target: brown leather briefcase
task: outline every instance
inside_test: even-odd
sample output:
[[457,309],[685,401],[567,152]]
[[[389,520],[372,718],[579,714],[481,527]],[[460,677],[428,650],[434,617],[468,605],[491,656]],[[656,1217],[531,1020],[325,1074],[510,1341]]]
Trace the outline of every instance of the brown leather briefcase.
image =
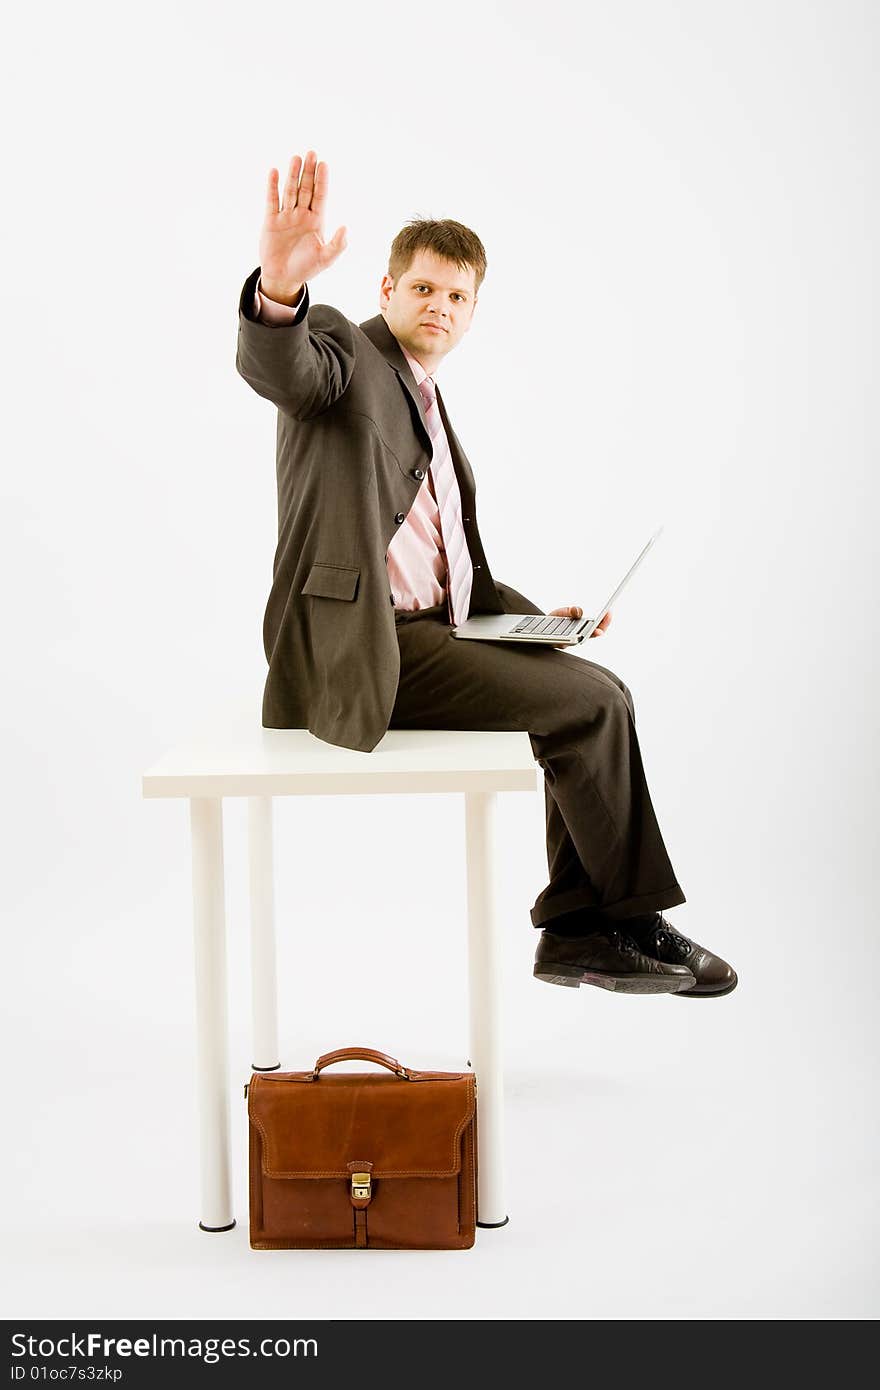
[[[476,1084],[474,1074],[413,1071],[382,1052],[352,1046],[320,1056],[312,1072],[254,1073],[247,1089],[250,1138],[250,1242],[253,1249],[317,1248],[464,1249],[474,1245],[477,1205]],[[324,1068],[348,1058],[377,1063],[391,1072],[325,1073]]]

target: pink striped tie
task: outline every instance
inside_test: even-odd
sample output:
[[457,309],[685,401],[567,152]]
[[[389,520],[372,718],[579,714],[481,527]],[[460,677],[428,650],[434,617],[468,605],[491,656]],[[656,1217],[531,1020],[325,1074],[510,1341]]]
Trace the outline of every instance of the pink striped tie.
[[441,528],[447,563],[447,596],[451,625],[457,626],[465,621],[468,615],[473,576],[473,567],[468,550],[461,518],[461,497],[450,449],[437,402],[435,384],[429,375],[418,385],[425,405],[426,421],[433,448],[433,458],[430,466],[441,522]]

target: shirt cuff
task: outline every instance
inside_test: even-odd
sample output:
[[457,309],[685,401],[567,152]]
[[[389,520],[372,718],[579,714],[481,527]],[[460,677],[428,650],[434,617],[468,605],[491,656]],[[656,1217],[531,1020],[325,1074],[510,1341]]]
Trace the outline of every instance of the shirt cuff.
[[302,306],[306,291],[305,283],[296,302],[293,306],[284,305],[270,299],[260,291],[260,279],[258,278],[255,294],[254,305],[254,311],[255,317],[263,322],[274,326],[287,325],[293,323],[297,313]]

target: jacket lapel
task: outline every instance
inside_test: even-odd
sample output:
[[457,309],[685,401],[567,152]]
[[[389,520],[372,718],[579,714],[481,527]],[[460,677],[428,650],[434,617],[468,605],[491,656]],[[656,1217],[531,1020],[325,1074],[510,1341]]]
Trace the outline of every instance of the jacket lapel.
[[430,439],[426,421],[424,403],[407,360],[396,338],[388,327],[383,315],[379,314],[374,317],[361,323],[359,327],[379,351],[398,376],[403,387],[414,405],[427,441],[429,452],[431,448]]
[[[428,442],[429,451],[431,446],[423,400],[408,362],[397,340],[389,328],[383,315],[378,315],[358,325],[397,374],[403,386],[414,405]],[[441,417],[446,433],[460,489],[470,494],[471,501],[475,490],[475,482],[467,459],[450,423],[439,387],[436,392]]]

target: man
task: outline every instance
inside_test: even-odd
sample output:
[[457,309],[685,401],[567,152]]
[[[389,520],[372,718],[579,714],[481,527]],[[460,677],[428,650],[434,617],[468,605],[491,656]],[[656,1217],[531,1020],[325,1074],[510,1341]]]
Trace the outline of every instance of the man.
[[[292,159],[279,206],[279,171],[270,170],[259,266],[246,281],[240,298],[237,370],[256,392],[277,405],[278,544],[263,630],[269,670],[263,700],[263,726],[305,728],[330,743],[370,752],[389,727],[524,730],[544,771],[549,882],[530,911],[533,925],[542,929],[533,973],[546,982],[576,987],[585,982],[624,993],[676,993],[688,998],[727,995],[738,981],[730,965],[673,929],[661,911],[685,901],[660,835],[642,768],[631,694],[620,678],[602,666],[552,647],[456,640],[451,628],[476,613],[544,611],[490,574],[477,527],[474,477],[433,378],[443,359],[470,328],[487,263],[476,234],[455,221],[416,221],[398,234],[380,287],[380,314],[357,326],[331,306],[310,304],[308,284],[346,248],[344,225],[325,243],[322,228],[330,174],[312,151]],[[581,617],[581,608],[567,605],[551,613]]]

